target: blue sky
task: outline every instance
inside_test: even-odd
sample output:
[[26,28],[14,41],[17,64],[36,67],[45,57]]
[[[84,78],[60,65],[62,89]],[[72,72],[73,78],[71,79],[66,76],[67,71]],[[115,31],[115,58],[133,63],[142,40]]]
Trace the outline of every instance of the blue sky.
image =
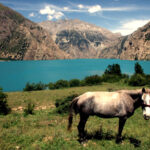
[[40,22],[48,20],[71,19],[79,19],[105,28],[113,32],[121,32],[122,35],[126,35],[131,33],[137,29],[138,27],[142,26],[147,23],[150,19],[150,0],[71,0],[17,0],[0,0],[0,4],[1,3],[17,11],[27,18],[35,22]]

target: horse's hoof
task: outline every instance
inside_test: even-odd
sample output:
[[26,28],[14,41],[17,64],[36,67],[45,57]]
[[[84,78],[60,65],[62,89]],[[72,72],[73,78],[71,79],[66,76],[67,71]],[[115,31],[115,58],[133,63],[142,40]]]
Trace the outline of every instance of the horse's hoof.
[[81,143],[79,144],[84,144],[88,141],[87,140],[84,136],[84,138],[80,138],[78,141]]
[[122,138],[117,138],[116,141],[117,145],[118,144],[122,143]]

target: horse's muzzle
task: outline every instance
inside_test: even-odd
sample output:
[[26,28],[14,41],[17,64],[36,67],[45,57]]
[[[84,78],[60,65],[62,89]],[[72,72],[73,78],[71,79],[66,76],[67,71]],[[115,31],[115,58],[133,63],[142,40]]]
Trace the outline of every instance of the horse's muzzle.
[[150,118],[150,116],[148,116],[144,115],[144,119],[147,120],[149,120]]

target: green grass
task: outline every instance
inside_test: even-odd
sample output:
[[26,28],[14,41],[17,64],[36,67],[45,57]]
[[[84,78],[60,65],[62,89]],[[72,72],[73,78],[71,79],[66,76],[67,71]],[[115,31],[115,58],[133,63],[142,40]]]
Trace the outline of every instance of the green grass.
[[[35,149],[40,150],[40,149],[45,150],[49,149],[52,150],[104,150],[138,149],[147,150],[150,148],[150,141],[149,143],[150,135],[149,124],[150,122],[143,120],[142,111],[140,107],[131,118],[127,120],[123,133],[124,140],[123,140],[122,144],[115,144],[115,137],[117,133],[118,127],[118,119],[104,119],[96,117],[90,117],[86,124],[86,128],[89,139],[86,143],[82,145],[78,141],[78,136],[77,127],[79,120],[79,116],[74,117],[73,123],[72,132],[67,131],[68,115],[60,115],[56,113],[56,109],[54,106],[56,99],[60,99],[68,96],[74,94],[81,94],[87,91],[92,91],[126,89],[134,89],[125,85],[121,85],[117,84],[104,84],[96,86],[90,86],[55,90],[51,90],[28,92],[20,92],[8,93],[8,103],[11,108],[16,108],[20,106],[26,107],[29,101],[35,104],[35,108],[42,106],[47,106],[47,109],[41,110],[42,109],[35,110],[33,115],[24,116],[23,111],[12,111],[12,113],[6,116],[0,116],[0,149],[4,150],[7,149],[24,149],[31,150]],[[139,88],[138,86],[133,88]]]

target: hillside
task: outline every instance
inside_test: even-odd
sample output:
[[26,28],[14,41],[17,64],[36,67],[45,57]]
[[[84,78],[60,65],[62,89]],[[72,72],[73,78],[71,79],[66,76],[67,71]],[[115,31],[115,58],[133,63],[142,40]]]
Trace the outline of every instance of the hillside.
[[[134,115],[128,119],[123,130],[123,142],[120,144],[116,144],[115,141],[118,129],[118,119],[105,119],[93,116],[89,118],[86,125],[86,129],[88,137],[87,142],[81,145],[78,140],[78,135],[77,126],[79,122],[79,115],[74,116],[72,129],[71,133],[67,131],[68,118],[68,114],[59,114],[56,112],[55,101],[58,99],[63,100],[63,98],[69,96],[73,94],[79,94],[83,93],[87,91],[106,91],[111,88],[114,90],[121,89],[134,89],[136,88],[122,86],[119,84],[112,83],[114,84],[91,86],[87,86],[76,88],[63,89],[55,90],[48,90],[32,92],[20,92],[8,93],[8,105],[13,109],[10,115],[4,116],[0,115],[0,149],[37,149],[48,150],[46,149],[55,150],[57,149],[62,150],[66,149],[67,150],[82,150],[84,149],[89,150],[93,149],[95,150],[99,150],[100,148],[110,150],[132,150],[149,150],[150,145],[149,140],[150,138],[149,121],[144,120],[141,107],[135,111]],[[24,116],[24,110],[30,102],[35,105],[35,110],[33,115]]]
[[65,54],[65,52],[61,51],[55,43],[47,32],[36,24],[25,18],[21,15],[13,10],[0,4],[0,23],[1,21],[0,30],[0,59],[21,60],[36,60],[57,59],[63,59],[68,58],[68,54]]
[[150,22],[136,31],[130,35],[126,36],[122,36],[119,34],[115,34],[105,29],[76,19],[72,20],[44,21],[38,24],[32,22],[24,17],[20,14],[13,10],[0,4],[0,23],[1,21],[0,30],[0,59],[13,60],[39,60],[62,59],[89,58],[112,58],[116,59],[137,60],[150,60]]
[[39,23],[39,25],[48,31],[51,35],[56,44],[58,45],[60,49],[66,52],[74,58],[98,58],[98,56],[101,50],[109,46],[114,41],[119,37],[122,35],[118,34],[115,34],[111,32],[106,29],[96,26],[92,24],[87,23],[76,19],[72,20],[67,20],[51,21],[47,21]]
[[142,27],[138,29],[138,30],[134,32],[130,35],[119,38],[118,41],[111,46],[107,48],[106,48],[99,54],[99,58],[115,58],[131,60],[150,60],[150,21],[149,23]]

